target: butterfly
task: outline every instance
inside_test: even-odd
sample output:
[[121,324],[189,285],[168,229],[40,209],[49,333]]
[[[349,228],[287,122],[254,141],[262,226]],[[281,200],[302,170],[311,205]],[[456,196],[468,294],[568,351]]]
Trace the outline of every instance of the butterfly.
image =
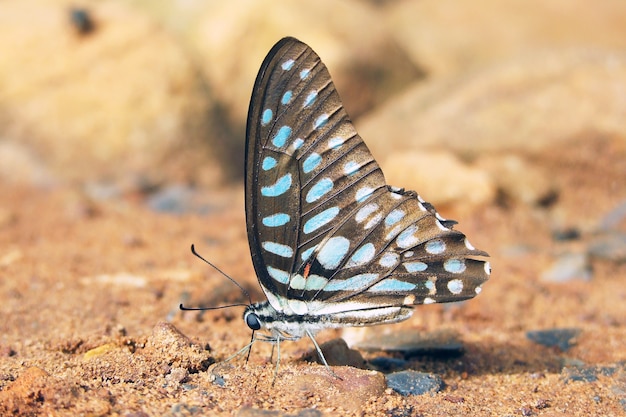
[[281,340],[297,340],[307,335],[311,339],[323,363],[328,365],[314,337],[321,329],[376,325],[399,322],[411,316],[415,305],[460,301],[476,296],[491,273],[489,263],[475,257],[488,256],[486,252],[473,248],[464,234],[451,228],[456,222],[442,218],[433,207],[414,192],[387,185],[381,169],[357,132],[344,108],[326,67],[311,47],[289,36],[281,40],[271,49],[261,66],[253,88],[247,122],[246,141],[245,208],[248,239],[254,268],[267,301],[247,305],[243,319],[253,331],[252,341],[245,349],[255,341],[254,332],[261,329],[267,332],[261,339],[272,343],[279,348]]

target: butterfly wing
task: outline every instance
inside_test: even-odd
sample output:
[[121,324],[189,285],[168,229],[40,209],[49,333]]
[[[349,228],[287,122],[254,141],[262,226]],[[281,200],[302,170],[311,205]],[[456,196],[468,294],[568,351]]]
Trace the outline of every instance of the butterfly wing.
[[289,313],[290,299],[307,302],[309,314],[319,314],[380,306],[456,301],[474,296],[488,276],[488,264],[472,257],[487,255],[469,245],[463,234],[451,229],[452,221],[445,221],[415,193],[389,187],[377,163],[356,131],[343,107],[327,69],[315,52],[294,38],[285,38],[276,44],[263,62],[255,83],[248,115],[246,153],[246,212],[248,237],[255,270],[268,300],[277,311]]

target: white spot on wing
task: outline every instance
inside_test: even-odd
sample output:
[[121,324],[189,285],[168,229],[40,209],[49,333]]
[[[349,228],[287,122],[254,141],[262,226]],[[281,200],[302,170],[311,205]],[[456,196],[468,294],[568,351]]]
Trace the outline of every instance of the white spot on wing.
[[397,253],[393,252],[385,252],[379,261],[379,265],[386,268],[391,268],[395,266],[398,262],[399,260],[399,256]]
[[448,289],[451,293],[456,295],[461,293],[463,290],[463,281],[459,279],[456,279],[449,281],[447,285]]
[[457,274],[461,273],[465,271],[466,267],[464,260],[460,259],[447,259],[444,263],[443,268],[448,272],[452,273]]
[[308,308],[305,302],[301,300],[292,299],[288,299],[288,304],[292,311],[297,315],[304,315],[308,314]]
[[418,225],[412,224],[399,234],[396,240],[397,245],[401,248],[406,249],[415,246],[419,241],[415,234],[418,230]]
[[445,242],[442,241],[444,240],[438,239],[434,239],[426,243],[425,248],[426,252],[433,255],[438,254],[445,252],[446,248]]
[[379,209],[378,205],[374,203],[371,203],[366,205],[360,209],[357,213],[355,217],[356,223],[360,223],[367,219],[370,215]]

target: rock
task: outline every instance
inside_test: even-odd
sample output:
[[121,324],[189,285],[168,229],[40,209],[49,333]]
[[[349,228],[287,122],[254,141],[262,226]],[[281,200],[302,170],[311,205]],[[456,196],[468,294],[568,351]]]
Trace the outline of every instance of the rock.
[[422,395],[428,393],[432,393],[441,391],[444,385],[443,380],[439,376],[431,374],[412,371],[402,371],[387,375],[386,377],[388,386],[403,396],[414,395]]
[[[209,137],[206,116],[212,103],[199,84],[192,62],[174,38],[145,16],[135,11],[123,2],[105,1],[90,4],[89,15],[95,23],[92,31],[86,36],[77,32],[68,7],[60,2],[43,2],[35,0],[0,3],[0,49],[9,59],[0,59],[0,85],[3,112],[0,121],[5,131],[11,132],[11,140],[35,151],[40,161],[30,173],[38,183],[41,169],[49,169],[54,175],[47,177],[82,181],[106,176],[112,178],[128,177],[131,172],[156,177],[163,177],[168,171],[183,176],[199,166],[199,156],[184,156],[185,165],[180,162],[182,144],[201,144],[199,137]],[[196,147],[193,154],[207,156]],[[155,164],[161,165],[158,171],[152,169]]]
[[324,415],[321,411],[314,409],[306,409],[300,410],[295,413],[287,413],[282,411],[274,410],[265,410],[249,407],[244,407],[236,412],[235,415],[237,417],[321,417]]
[[41,157],[37,157],[34,151],[28,148],[25,144],[7,139],[0,139],[0,181],[12,184],[29,185],[43,187],[49,187],[56,183],[54,176],[43,161]]
[[[38,367],[30,367],[24,369],[20,375],[5,389],[0,392],[0,415],[24,416],[37,415],[49,415],[58,414],[58,410],[66,410],[68,415],[74,414],[72,410],[76,397],[82,391],[79,387],[55,377]],[[98,398],[92,398],[90,405],[90,410],[98,410],[104,415],[110,413],[110,404],[105,400]]]
[[545,172],[538,166],[532,164],[519,155],[506,153],[502,154],[487,154],[479,158],[474,164],[489,174],[489,178],[493,181],[499,192],[516,201],[529,205],[535,205],[550,195],[555,192],[556,186],[552,177]]
[[465,157],[474,158],[495,151],[502,152],[521,149],[534,152],[564,144],[579,137],[580,132],[600,132],[626,138],[626,126],[623,122],[626,105],[622,98],[622,88],[626,79],[626,54],[590,50],[570,50],[525,56],[478,72],[452,79],[434,79],[427,83],[417,83],[359,120],[358,128],[374,155],[387,155],[389,148],[395,152],[427,149],[431,147],[445,148]]
[[469,166],[463,163],[451,153],[443,151],[417,151],[394,152],[380,162],[388,183],[403,188],[416,191],[427,201],[435,205],[463,204],[476,205],[485,204],[493,200],[496,191],[493,183],[487,174],[479,168]]
[[[326,360],[330,366],[352,366],[352,367],[364,369],[365,365],[365,361],[358,351],[350,349],[347,344],[342,338],[331,340],[320,345],[320,348]],[[302,358],[305,360],[323,364],[323,362],[319,359],[317,351],[314,349]]]
[[549,347],[558,347],[563,352],[569,350],[572,346],[576,344],[576,339],[582,330],[575,328],[563,328],[561,329],[553,329],[530,331],[526,332],[526,337],[530,340],[541,345]]
[[117,346],[113,343],[107,343],[92,349],[84,353],[83,358],[86,360],[103,355],[112,351],[116,349]]
[[170,370],[165,379],[170,383],[182,384],[184,382],[188,380],[189,374],[188,370],[184,368],[176,367]]
[[557,0],[547,3],[540,0],[519,1],[485,0],[463,3],[452,0],[424,0],[416,2],[394,2],[385,15],[388,26],[392,29],[398,41],[414,60],[425,68],[432,77],[442,77],[473,72],[497,62],[505,61],[515,56],[532,54],[539,50],[564,50],[582,46],[586,48],[596,47],[622,49],[626,48],[626,39],[623,35],[623,23],[626,18],[626,4],[618,1],[607,2],[590,12],[585,0]]
[[567,367],[562,370],[562,378],[566,383],[575,381],[588,382],[594,382],[598,380],[598,376],[613,376],[616,372],[625,370],[624,364],[616,364],[618,365],[602,366],[589,366]]
[[[333,371],[340,379],[330,374],[324,366],[309,366],[304,371],[292,374],[282,372],[276,380],[276,389],[288,392],[296,398],[306,398],[311,395],[319,397],[317,404],[320,409],[333,408],[344,410],[350,414],[358,414],[369,400],[383,395],[386,388],[384,376],[378,372],[361,370],[351,367],[333,367]],[[342,415],[346,413],[338,413]]]
[[143,354],[148,357],[157,358],[157,362],[171,369],[178,368],[184,369],[191,373],[206,371],[214,361],[209,352],[198,344],[194,343],[186,336],[181,333],[176,327],[169,323],[161,322],[155,326],[151,335],[146,344]]
[[586,281],[590,280],[592,277],[592,272],[588,257],[586,253],[579,253],[569,252],[559,256],[548,269],[541,274],[541,278],[543,281],[560,283],[567,282],[574,279],[580,279]]
[[626,262],[626,233],[615,231],[608,231],[594,236],[588,247],[588,252],[591,257],[601,259],[607,260],[618,263],[622,263]]

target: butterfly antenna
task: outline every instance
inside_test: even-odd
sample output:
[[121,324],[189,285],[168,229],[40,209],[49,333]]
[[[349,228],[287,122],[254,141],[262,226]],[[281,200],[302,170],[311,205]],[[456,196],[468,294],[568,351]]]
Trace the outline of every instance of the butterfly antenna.
[[196,252],[194,244],[192,244],[191,249],[192,253],[197,257],[216,270],[225,277],[237,286],[249,300],[249,304],[242,303],[238,303],[230,305],[216,307],[204,308],[190,308],[184,307],[182,303],[180,304],[179,308],[184,311],[203,310],[212,310],[231,307],[238,306],[247,306],[252,304],[251,296],[248,291],[232,278],[212,263],[207,260],[200,255]]

